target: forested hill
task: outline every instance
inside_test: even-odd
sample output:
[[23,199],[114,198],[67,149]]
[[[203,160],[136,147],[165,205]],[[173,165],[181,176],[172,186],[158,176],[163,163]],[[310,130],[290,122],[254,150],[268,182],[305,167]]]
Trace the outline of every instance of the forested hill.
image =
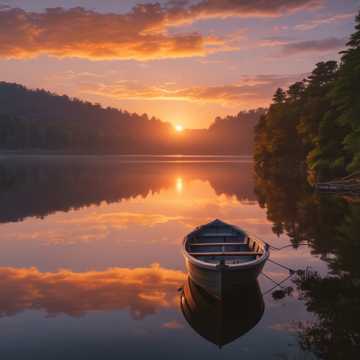
[[98,104],[94,104],[65,96],[60,96],[44,90],[31,90],[17,84],[0,82],[0,150],[7,150],[32,151],[36,150],[84,153],[110,153],[127,154],[132,153],[171,154],[175,153],[190,154],[251,154],[253,146],[253,128],[265,110],[261,109],[248,112],[242,112],[235,116],[224,119],[217,118],[209,129],[185,131],[181,134],[176,134],[172,126],[153,117],[149,118],[146,114],[140,115],[112,108],[103,108]]
[[274,176],[297,176],[301,173],[309,176],[312,181],[336,178],[360,170],[360,12],[356,18],[356,31],[352,34],[339,64],[335,61],[319,62],[306,80],[292,84],[286,91],[278,89],[273,98],[273,102],[267,114],[261,118],[255,132],[255,156],[257,173],[262,177],[267,178]]
[[158,144],[156,140],[170,131],[170,125],[154,118],[149,119],[147,115],[138,115],[111,108],[102,108],[100,105],[69,98],[68,96],[59,96],[43,90],[30,90],[20,85],[0,82],[1,147],[7,149],[40,149],[78,151],[90,151],[123,152],[136,143],[137,151],[141,152],[145,138],[147,146]]

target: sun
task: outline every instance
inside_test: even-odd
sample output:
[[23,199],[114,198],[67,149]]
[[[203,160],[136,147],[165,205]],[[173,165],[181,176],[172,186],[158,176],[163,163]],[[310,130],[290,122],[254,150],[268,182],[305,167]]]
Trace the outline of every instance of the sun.
[[175,125],[175,131],[180,133],[181,132],[184,130],[183,126],[179,124]]

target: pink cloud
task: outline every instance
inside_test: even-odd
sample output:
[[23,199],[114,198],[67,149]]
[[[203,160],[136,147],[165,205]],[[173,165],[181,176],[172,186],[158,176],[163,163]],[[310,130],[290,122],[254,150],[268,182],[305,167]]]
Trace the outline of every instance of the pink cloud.
[[327,52],[340,49],[344,47],[346,43],[346,39],[342,38],[330,37],[331,38],[326,38],[318,40],[308,40],[304,41],[290,42],[282,46],[282,52],[287,55],[293,55],[301,53],[318,52]]
[[344,14],[337,14],[332,16],[319,18],[317,19],[312,20],[299,24],[294,27],[296,30],[305,31],[311,30],[316,28],[322,25],[325,25],[334,23],[346,20],[352,18],[356,16],[352,13],[346,13]]

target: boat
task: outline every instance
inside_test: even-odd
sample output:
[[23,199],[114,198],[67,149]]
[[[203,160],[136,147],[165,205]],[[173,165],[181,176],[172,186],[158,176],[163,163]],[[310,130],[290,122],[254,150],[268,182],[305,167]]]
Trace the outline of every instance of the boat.
[[254,236],[250,236],[247,232],[236,226],[228,224],[218,219],[209,223],[198,227],[186,236],[183,241],[182,250],[186,265],[189,275],[194,282],[215,297],[220,299],[225,293],[230,292],[248,283],[255,281],[262,270],[270,254],[269,245]]
[[262,295],[257,281],[254,281],[238,289],[235,293],[227,294],[221,299],[216,299],[196,284],[188,277],[181,293],[180,304],[183,315],[190,326],[202,337],[220,348],[234,341],[247,333],[256,326],[262,317],[264,312],[265,307]]

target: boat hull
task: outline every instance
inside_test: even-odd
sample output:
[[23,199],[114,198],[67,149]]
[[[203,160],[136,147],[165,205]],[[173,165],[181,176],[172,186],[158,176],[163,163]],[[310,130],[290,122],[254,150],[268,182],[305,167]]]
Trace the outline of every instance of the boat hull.
[[185,260],[187,270],[192,281],[202,288],[211,295],[218,299],[220,299],[228,293],[233,293],[247,285],[255,282],[265,265],[266,259],[253,266],[236,268],[225,266],[214,268],[203,267],[200,265],[193,263],[190,259],[186,257]]

